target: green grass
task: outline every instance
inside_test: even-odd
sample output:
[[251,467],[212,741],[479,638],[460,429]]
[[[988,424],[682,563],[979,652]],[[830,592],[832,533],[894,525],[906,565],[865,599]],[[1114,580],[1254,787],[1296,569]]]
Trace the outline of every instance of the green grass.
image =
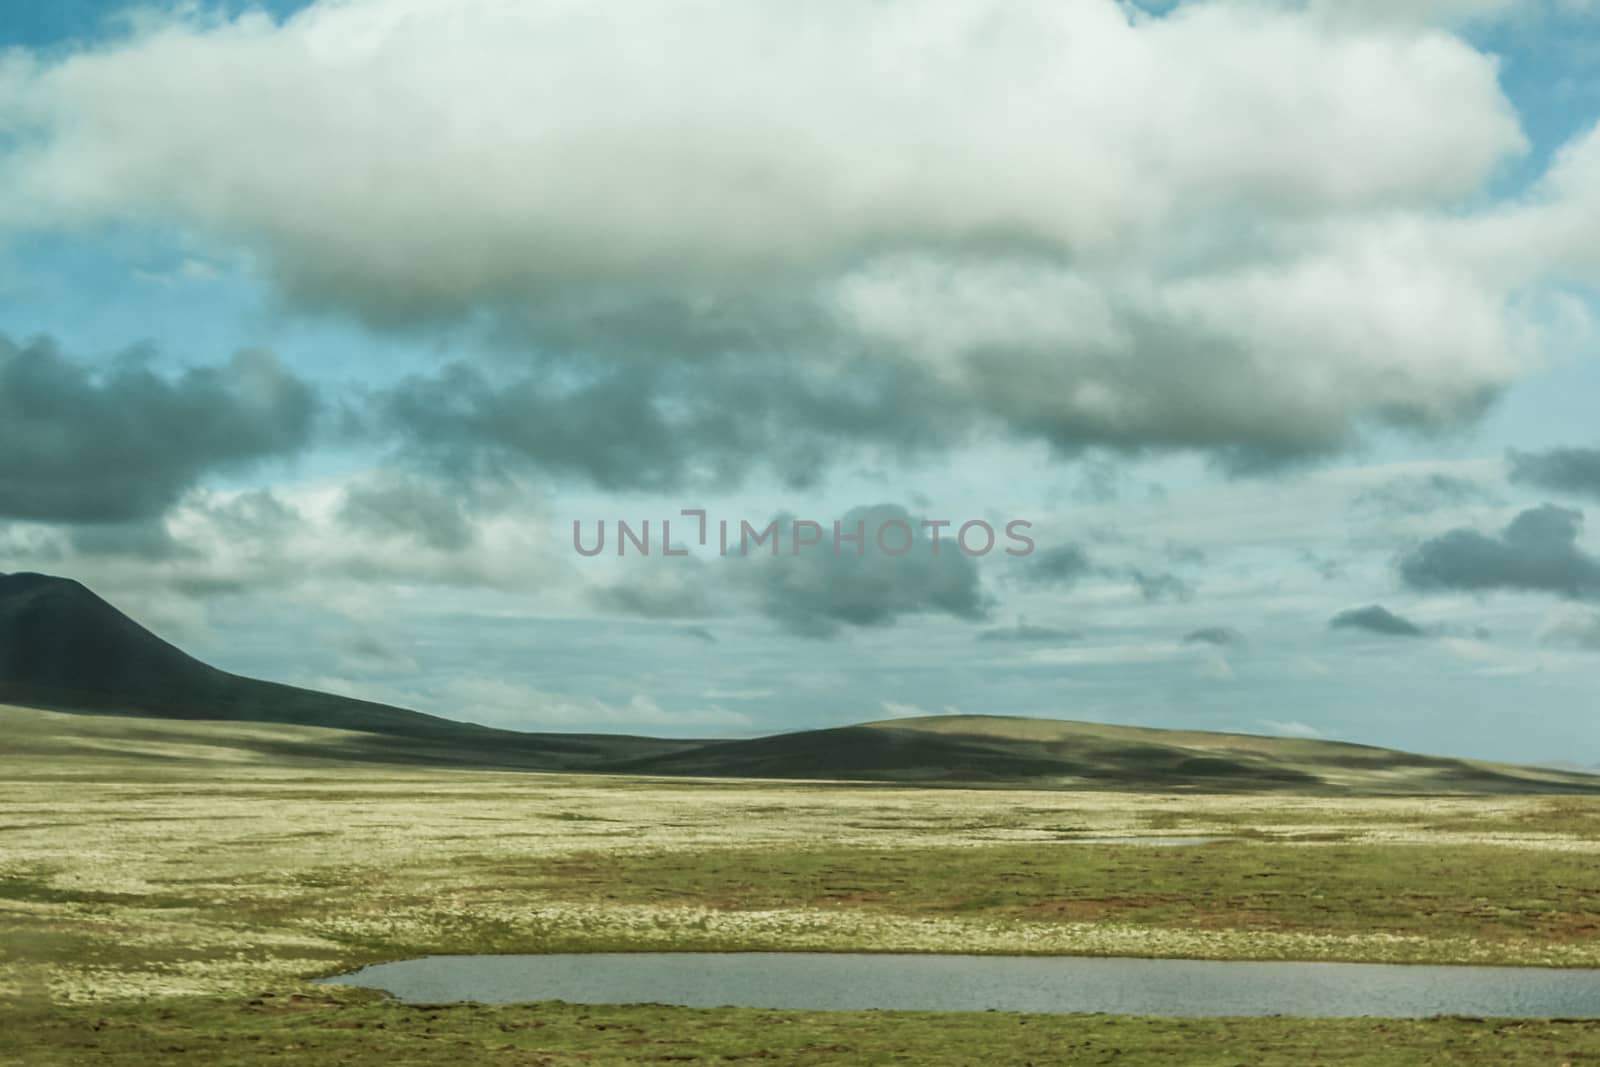
[[[1600,798],[1509,797],[1349,798],[933,790],[820,783],[670,781],[286,763],[247,749],[194,746],[180,737],[140,736],[141,758],[120,756],[119,723],[101,721],[68,752],[45,745],[63,718],[35,714],[0,783],[0,1064],[609,1064],[687,1062],[982,1064],[1600,1063],[1600,1022],[1193,1020],[979,1014],[807,1013],[545,1005],[418,1009],[304,981],[373,962],[432,953],[747,949],[1056,953],[1599,966]],[[1240,842],[1172,849],[1061,843],[1063,835],[1238,835]]]
[[53,1009],[41,1015],[20,1007],[0,1017],[0,1050],[33,1067],[256,1064],[431,1065],[506,1067],[695,1063],[986,1065],[1182,1065],[1206,1067],[1265,1064],[1387,1065],[1430,1064],[1556,1065],[1600,1062],[1600,1023],[1582,1021],[1227,1019],[1160,1019],[1118,1016],[1046,1016],[997,1013],[806,1013],[733,1009],[686,1009],[651,1006],[597,1008],[562,1004],[402,1006],[356,991],[312,989],[214,1001],[185,999]]
[[1505,848],[1477,845],[1338,845],[1314,846],[1221,842],[1191,847],[1142,847],[1067,844],[895,850],[827,848],[787,853],[734,849],[689,853],[591,852],[555,861],[538,880],[544,892],[582,900],[602,894],[616,900],[659,903],[689,900],[731,910],[802,906],[881,911],[904,915],[964,914],[1024,923],[1088,920],[1174,928],[1206,927],[1471,938],[1487,943],[1535,938],[1563,944],[1600,937],[1594,887],[1600,884],[1600,855],[1533,851],[1508,855]]

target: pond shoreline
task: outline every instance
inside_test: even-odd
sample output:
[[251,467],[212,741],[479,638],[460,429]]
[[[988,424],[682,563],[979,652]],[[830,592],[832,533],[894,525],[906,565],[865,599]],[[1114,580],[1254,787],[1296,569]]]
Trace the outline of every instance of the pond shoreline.
[[1098,1013],[1174,1017],[1428,1018],[1446,1016],[1513,1018],[1600,1018],[1600,969],[1446,965],[947,954],[739,952],[709,953],[642,952],[436,956],[372,965],[352,973],[317,980],[319,984],[350,985],[379,990],[407,1003],[475,1002],[500,1004],[547,1001],[600,1005],[643,1004],[820,1011],[992,1011],[1056,1014]]

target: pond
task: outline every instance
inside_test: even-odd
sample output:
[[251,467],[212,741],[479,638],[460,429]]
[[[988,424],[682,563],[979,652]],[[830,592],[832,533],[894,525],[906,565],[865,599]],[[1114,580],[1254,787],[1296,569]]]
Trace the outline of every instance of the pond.
[[375,965],[325,982],[374,988],[411,1003],[466,1001],[505,1003],[556,1000],[586,1004],[654,1003],[696,1007],[732,1006],[795,1010],[851,1010],[998,1011],[1043,1013],[1091,1012],[1175,1016],[1347,1016],[1426,1017],[1440,1014],[1526,1018],[1569,1017],[1600,1018],[1600,970],[1503,967],[906,954],[763,953],[605,953],[589,954],[439,956]]
[[1204,845],[1231,841],[1236,839],[1227,837],[1211,836],[1087,836],[1083,837],[1065,837],[1057,839],[1058,843],[1071,844],[1087,844],[1120,845],[1156,847],[1179,847]]

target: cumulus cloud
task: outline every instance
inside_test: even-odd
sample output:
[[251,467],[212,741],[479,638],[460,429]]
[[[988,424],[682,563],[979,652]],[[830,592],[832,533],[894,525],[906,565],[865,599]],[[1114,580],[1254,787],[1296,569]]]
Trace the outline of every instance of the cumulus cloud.
[[1207,247],[1221,262],[1175,279],[1150,264],[1129,265],[1112,277],[1042,254],[974,258],[901,254],[872,264],[869,289],[848,303],[852,333],[890,352],[912,352],[938,378],[972,399],[977,412],[1022,436],[1041,438],[1066,453],[1094,446],[1207,450],[1229,469],[1248,473],[1346,447],[1369,421],[1431,431],[1473,420],[1528,359],[1508,297],[1489,278],[1477,276],[1431,238],[1407,239],[1346,226],[1298,232],[1295,246],[1249,250]]
[[98,568],[102,564],[126,563],[143,565],[153,572],[165,572],[175,588],[190,591],[231,587],[238,583],[209,574],[218,549],[240,551],[261,563],[264,549],[290,541],[298,531],[303,517],[268,489],[220,495],[198,490],[188,494],[165,513],[147,518],[116,522],[56,524],[18,523],[5,528],[10,536],[0,540],[0,561],[9,559],[15,565]]
[[1529,485],[1544,489],[1600,499],[1600,449],[1562,448],[1538,452],[1512,451],[1508,456],[1510,480],[1516,483]]
[[841,442],[875,446],[897,456],[945,447],[963,438],[969,418],[949,392],[912,366],[889,362],[860,367],[842,375],[819,372],[804,365],[708,356],[691,365],[641,364],[595,366],[581,360],[547,359],[538,373],[499,381],[468,364],[456,364],[434,375],[412,377],[376,399],[377,422],[400,442],[403,457],[446,471],[499,472],[531,464],[611,489],[731,485],[756,468],[796,487],[811,484],[835,457]]
[[[987,618],[992,603],[982,587],[977,559],[959,549],[950,530],[943,530],[937,553],[923,519],[893,503],[853,508],[836,520],[843,539],[863,534],[862,544],[842,539],[835,547],[833,524],[798,525],[794,516],[780,512],[768,522],[729,527],[727,555],[719,555],[718,534],[709,533],[712,556],[632,557],[625,575],[594,588],[591,602],[604,611],[658,619],[688,619],[746,614],[765,618],[787,632],[810,638],[832,638],[849,629],[886,627],[914,616],[941,615],[974,622]],[[796,530],[803,528],[807,543],[796,548]],[[586,545],[595,537],[592,530],[585,533]]]
[[1329,622],[1330,628],[1360,630],[1385,636],[1398,637],[1421,637],[1427,633],[1421,626],[1378,605],[1345,610],[1332,617]]
[[72,575],[94,586],[159,603],[163,599],[265,594],[280,602],[311,597],[318,607],[350,601],[370,604],[375,588],[402,599],[410,587],[538,591],[540,604],[553,611],[569,610],[579,602],[579,587],[566,577],[568,558],[560,552],[557,532],[530,502],[511,499],[503,487],[457,486],[463,500],[496,503],[471,515],[472,538],[457,547],[433,543],[395,527],[365,528],[346,519],[347,493],[386,483],[386,470],[354,475],[349,482],[252,490],[193,488],[158,517],[122,523],[0,523],[0,569],[32,569]]
[[[173,376],[163,376],[134,354],[99,369],[71,360],[47,340],[18,345],[0,336],[0,517],[45,522],[134,524],[119,531],[126,548],[142,540],[145,554],[163,552],[158,533],[136,525],[154,519],[210,474],[239,472],[270,458],[293,456],[310,444],[318,403],[316,391],[263,352],[243,352],[222,366],[193,368]],[[105,545],[120,535],[115,532],[98,536]]]
[[1492,20],[1505,17],[1518,7],[1547,7],[1565,0],[1433,0],[1225,0],[1245,4],[1269,2],[1285,8],[1304,10],[1331,21],[1351,25],[1420,25],[1434,23],[1453,24]]
[[486,321],[532,365],[525,376],[458,369],[416,380],[386,399],[385,416],[435,458],[537,462],[613,487],[661,487],[740,476],[759,453],[791,483],[812,480],[845,440],[899,450],[950,446],[976,425],[1074,450],[1204,449],[1239,471],[1342,449],[1372,423],[1435,430],[1470,420],[1527,365],[1528,330],[1497,256],[1453,235],[1454,210],[1525,143],[1490,58],[1450,35],[1407,24],[1348,24],[1313,12],[1213,3],[1152,17],[1110,0],[785,4],[664,0],[605,10],[553,0],[349,0],[317,4],[280,23],[264,15],[150,17],[136,33],[59,59],[13,55],[0,70],[2,228],[162,223],[253,255],[289,307],[353,315],[377,327]]
[[1585,551],[1577,542],[1583,525],[1583,512],[1546,504],[1520,513],[1499,535],[1489,535],[1467,528],[1458,528],[1426,542],[1405,556],[1400,563],[1401,577],[1416,589],[1469,591],[1512,590],[1547,592],[1574,599],[1600,599],[1600,559]]
[[792,269],[912,235],[942,244],[1020,232],[1091,253],[1155,232],[1187,209],[1253,205],[1289,212],[1462,194],[1522,138],[1488,59],[1445,35],[1338,33],[1295,15],[1200,5],[1161,19],[1134,18],[1110,0],[1075,3],[832,3],[801,13],[782,3],[634,2],[615,12],[547,0],[350,0],[318,4],[280,24],[262,16],[150,20],[138,35],[52,64],[13,60],[3,84],[3,114],[30,134],[5,155],[13,225],[39,216],[78,221],[163,216],[237,235],[260,248],[289,292],[306,301],[342,300],[378,318],[473,307],[485,294],[528,295],[587,280]]
[[[922,519],[897,505],[883,504],[852,509],[837,520],[845,531],[865,528],[867,541],[859,555],[848,546],[836,552],[830,542],[800,555],[755,556],[727,560],[737,573],[734,580],[752,591],[763,613],[786,629],[807,637],[832,637],[846,627],[881,627],[907,616],[941,614],[969,621],[985,619],[990,609],[975,559],[954,548],[947,537],[937,555]],[[889,530],[883,537],[886,551],[875,531]],[[781,525],[793,520],[786,516],[778,516]]]

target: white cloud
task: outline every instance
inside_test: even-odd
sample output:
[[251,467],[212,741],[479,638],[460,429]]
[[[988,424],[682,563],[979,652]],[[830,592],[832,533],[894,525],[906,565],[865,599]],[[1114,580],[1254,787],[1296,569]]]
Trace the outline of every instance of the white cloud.
[[1449,34],[1405,21],[1375,26],[1267,5],[1195,3],[1158,19],[1108,0],[931,0],[927,2],[650,0],[600,6],[561,0],[324,0],[281,24],[265,16],[149,18],[135,35],[47,63],[18,53],[0,64],[1,229],[167,223],[230,254],[248,250],[291,306],[340,310],[385,325],[499,309],[552,349],[590,347],[624,361],[738,348],[745,359],[853,372],[867,362],[910,363],[956,393],[977,417],[1056,444],[1243,450],[1235,461],[1339,449],[1372,420],[1436,427],[1465,421],[1528,365],[1532,345],[1512,297],[1538,270],[1505,277],[1493,235],[1464,238],[1453,211],[1525,143],[1492,59]]
[[[572,572],[572,556],[560,539],[539,493],[502,486],[491,510],[469,518],[471,537],[459,544],[430,544],[418,528],[415,537],[388,536],[342,518],[347,494],[383,477],[381,469],[313,483],[282,484],[269,490],[191,490],[161,517],[143,523],[72,527],[0,523],[0,571],[12,566],[64,572],[135,603],[171,599],[174,592],[190,596],[271,593],[277,600],[298,600],[364,622],[380,621],[398,597],[428,597],[437,611],[455,604],[445,589],[525,593],[537,589],[539,610],[554,616],[582,605],[582,589]],[[479,489],[460,480],[448,488],[457,500],[471,497]]]
[[0,82],[0,119],[26,132],[4,163],[10,222],[163,217],[246,240],[264,254],[286,288],[309,300],[327,290],[381,314],[414,299],[457,310],[489,296],[673,271],[786,270],[903,239],[948,243],[1014,233],[1086,254],[1118,252],[1140,236],[1170,240],[1169,225],[1197,209],[1293,212],[1461,195],[1522,141],[1515,116],[1497,88],[1494,62],[1442,34],[1344,32],[1292,14],[1201,5],[1164,19],[1131,21],[1112,0],[906,3],[655,0],[599,7],[560,0],[349,0],[316,5],[280,26],[257,14],[231,22],[170,20],[123,42],[42,67],[14,59]]
[[[1594,10],[1595,0],[1218,0],[1248,9],[1272,8],[1305,12],[1334,24],[1349,26],[1412,26],[1435,25],[1451,26],[1517,22],[1528,23],[1556,17],[1588,14]],[[1191,0],[1198,4],[1206,0]]]

